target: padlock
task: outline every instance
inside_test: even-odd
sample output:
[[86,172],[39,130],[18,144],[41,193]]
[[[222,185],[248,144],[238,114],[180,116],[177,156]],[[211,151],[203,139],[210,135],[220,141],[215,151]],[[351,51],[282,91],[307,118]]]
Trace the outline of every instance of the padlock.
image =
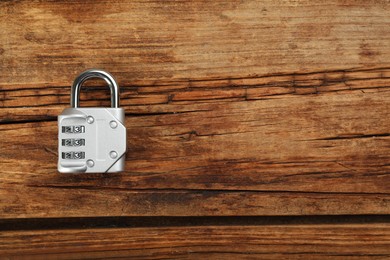
[[[124,123],[125,117],[125,113],[123,108],[119,108],[119,88],[114,78],[108,73],[104,71],[95,69],[91,69],[80,74],[75,80],[71,89],[71,108],[66,108],[58,117],[58,171],[62,173],[94,173],[119,172],[124,170],[126,147],[126,128]],[[79,107],[79,99],[81,87],[85,81],[92,78],[100,78],[105,80],[109,87],[111,94],[111,107]]]

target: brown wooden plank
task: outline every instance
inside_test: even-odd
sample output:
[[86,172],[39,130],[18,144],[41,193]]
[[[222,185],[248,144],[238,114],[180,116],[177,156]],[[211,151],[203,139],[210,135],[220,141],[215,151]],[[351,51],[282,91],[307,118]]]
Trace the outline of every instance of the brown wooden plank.
[[44,258],[57,259],[115,258],[160,259],[175,259],[179,258],[196,259],[207,257],[207,259],[286,259],[386,259],[390,257],[390,224],[326,224],[322,225],[276,225],[254,226],[199,226],[177,227],[88,229],[16,231],[0,232],[0,256],[22,259],[40,259]]
[[175,114],[163,114],[127,117],[128,137],[128,148],[126,171],[120,174],[102,175],[65,175],[56,173],[57,128],[56,121],[0,125],[2,140],[0,144],[2,167],[0,177],[2,184],[1,216],[5,218],[22,217],[106,216],[127,215],[285,215],[330,214],[389,214],[389,147],[389,130],[390,92],[350,92],[344,93],[330,93],[319,95],[288,96],[282,99],[230,102],[218,101],[189,105],[192,110]]
[[20,185],[3,185],[1,209],[1,218],[48,217],[132,216],[230,216],[239,215],[243,216],[302,215],[310,215],[385,214],[389,214],[389,196],[382,194],[368,194],[356,193],[352,194],[334,193],[269,192],[241,191],[189,191],[185,190],[181,191],[147,189],[143,190],[125,191],[113,189],[109,190],[98,188],[27,188]]
[[[297,98],[309,95],[317,95],[321,96],[330,94],[347,95],[355,93],[379,93],[388,92],[390,88],[390,68],[378,68],[353,69],[333,71],[316,71],[309,73],[279,74],[240,78],[166,80],[162,80],[157,83],[145,82],[151,85],[133,85],[129,86],[120,81],[121,89],[121,105],[129,115],[139,115],[177,113],[198,110],[211,110],[209,103],[222,102],[249,101],[273,99],[279,99],[281,103],[288,102],[291,97]],[[68,86],[57,86],[45,87],[38,84],[32,87],[14,86],[10,90],[5,87],[0,92],[2,96],[0,107],[0,123],[9,123],[21,121],[53,120],[65,107],[69,107],[70,99],[70,86],[72,82],[68,81]],[[90,87],[85,88],[81,96],[83,106],[109,106],[109,96],[108,88]],[[93,82],[99,85],[100,82]]]
[[370,67],[390,67],[390,5],[388,1],[334,0],[324,2],[319,0],[289,1],[278,0],[256,1],[210,1],[196,0],[190,2],[182,1],[1,1],[0,6],[0,87],[10,89],[18,86],[34,88],[38,86],[66,86],[79,72],[91,67],[98,67],[110,71],[125,85],[149,85],[152,81],[156,84],[165,79],[225,79],[279,73],[305,72]]

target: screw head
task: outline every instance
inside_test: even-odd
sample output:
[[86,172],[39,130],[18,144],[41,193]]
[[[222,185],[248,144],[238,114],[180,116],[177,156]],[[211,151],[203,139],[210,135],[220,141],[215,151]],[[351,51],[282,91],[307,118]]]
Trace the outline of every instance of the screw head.
[[114,129],[118,126],[118,123],[117,122],[113,120],[114,121],[110,121],[110,127]]
[[88,116],[86,119],[87,123],[92,124],[94,122],[94,118],[92,116]]
[[118,155],[116,151],[111,151],[110,154],[109,154],[112,159],[118,158],[117,157]]
[[89,160],[88,159],[86,163],[88,167],[93,167],[94,165],[94,161],[90,159]]

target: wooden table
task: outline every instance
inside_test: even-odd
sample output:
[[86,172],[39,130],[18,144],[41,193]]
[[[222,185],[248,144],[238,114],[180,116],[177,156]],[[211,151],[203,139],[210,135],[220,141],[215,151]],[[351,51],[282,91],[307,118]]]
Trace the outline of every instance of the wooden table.
[[[165,258],[222,259],[253,258],[346,259],[365,258],[390,259],[390,1],[331,0],[201,1],[76,1],[0,1],[0,256],[32,258]],[[89,68],[101,68],[112,73],[121,87],[121,106],[126,110],[127,142],[126,171],[118,174],[58,174],[57,169],[57,117],[70,102],[70,85],[77,74]],[[92,81],[83,89],[82,106],[109,106],[109,92],[101,81]]]

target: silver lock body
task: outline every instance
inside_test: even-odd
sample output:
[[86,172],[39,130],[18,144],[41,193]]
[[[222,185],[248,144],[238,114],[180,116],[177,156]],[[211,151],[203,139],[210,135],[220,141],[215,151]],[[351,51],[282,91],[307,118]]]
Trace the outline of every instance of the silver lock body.
[[[113,78],[108,73],[97,70],[90,70],[81,74],[75,81],[72,87],[72,99],[71,103],[72,107],[64,110],[58,117],[58,125],[59,129],[58,136],[58,171],[62,173],[91,173],[120,172],[124,170],[125,163],[126,143],[125,113],[123,108],[119,108],[119,90]],[[109,84],[112,94],[118,95],[114,98],[111,98],[112,103],[112,107],[107,108],[103,107],[99,108],[91,107],[78,107],[78,100],[80,87],[85,80],[96,77],[105,79]],[[111,77],[107,80],[107,76]]]

